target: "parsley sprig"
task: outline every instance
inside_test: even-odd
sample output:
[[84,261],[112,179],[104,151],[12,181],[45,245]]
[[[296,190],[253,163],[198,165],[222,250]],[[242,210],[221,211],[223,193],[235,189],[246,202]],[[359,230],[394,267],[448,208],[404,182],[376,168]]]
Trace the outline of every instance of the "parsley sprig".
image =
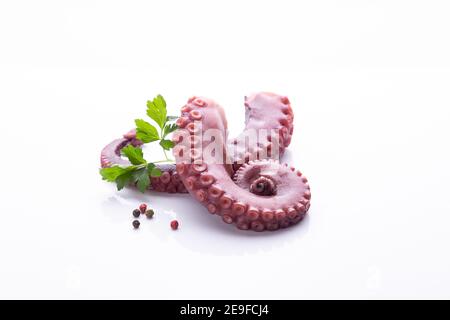
[[170,150],[174,145],[172,141],[168,139],[168,135],[177,129],[177,125],[173,122],[178,117],[171,116],[167,116],[166,102],[162,96],[158,95],[152,100],[147,101],[147,114],[156,124],[158,128],[143,119],[135,119],[136,129],[136,138],[140,140],[145,144],[158,141],[164,152],[165,159],[160,161],[148,162],[145,159],[141,148],[129,145],[122,149],[122,154],[127,157],[131,164],[130,166],[124,167],[117,165],[107,168],[100,169],[100,173],[103,179],[109,182],[115,182],[119,191],[131,183],[135,184],[142,193],[149,188],[151,182],[150,177],[159,177],[162,173],[160,169],[156,167],[155,163],[162,162],[169,162],[173,161],[168,157],[166,152]]

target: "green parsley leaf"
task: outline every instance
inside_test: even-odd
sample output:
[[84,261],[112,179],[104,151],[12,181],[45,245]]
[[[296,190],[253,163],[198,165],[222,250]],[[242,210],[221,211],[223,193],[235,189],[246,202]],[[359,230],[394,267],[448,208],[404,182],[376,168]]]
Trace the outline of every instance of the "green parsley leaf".
[[150,162],[147,166],[147,170],[150,174],[151,177],[157,177],[161,176],[162,173],[160,169],[155,166],[155,164],[151,163]]
[[169,149],[173,148],[174,144],[171,140],[166,140],[164,139],[159,142],[161,143],[159,143],[164,150],[171,150]]
[[145,143],[147,143],[159,140],[159,135],[157,130],[154,126],[147,122],[141,119],[136,119],[135,122],[137,128],[136,129],[136,138],[140,140]]
[[119,166],[111,166],[113,167],[109,167],[100,169],[100,173],[102,177],[102,179],[107,181],[109,182],[113,182],[121,175],[127,172],[127,169],[123,168]]
[[160,169],[156,167],[154,167],[151,171],[150,173],[151,177],[160,177],[162,173]]
[[143,156],[143,152],[141,148],[138,148],[131,145],[128,145],[122,149],[122,153],[126,156],[133,165],[138,165],[146,163],[146,161]]
[[161,129],[163,128],[166,121],[167,111],[166,107],[166,103],[164,99],[161,95],[159,95],[152,100],[154,101],[147,101],[147,115],[156,122]]
[[100,170],[100,174],[102,175],[103,180],[105,180],[109,182],[116,182],[117,186],[117,189],[120,190],[130,183],[132,176],[132,172],[137,168],[134,166],[130,166],[125,168],[118,166],[114,166],[112,167],[104,168]]
[[119,191],[121,190],[130,183],[133,175],[133,171],[130,170],[117,177],[115,181],[117,186],[117,188]]
[[140,192],[144,193],[148,188],[150,184],[150,179],[147,167],[145,167],[133,172],[133,176],[134,180],[136,183],[136,185]]
[[[128,158],[132,165],[126,167],[116,166],[100,169],[100,173],[103,179],[110,182],[116,182],[118,191],[133,182],[141,192],[145,192],[150,185],[151,181],[150,177],[158,177],[162,175],[161,170],[156,167],[154,163],[148,163],[144,158],[142,149],[129,145],[122,149],[122,153]],[[179,117],[167,116],[166,102],[162,96],[159,95],[151,101],[147,101],[147,114],[161,129],[160,134],[156,127],[144,120],[140,119],[135,119],[136,129],[136,138],[140,140],[144,143],[159,141],[160,146],[166,151],[172,149],[174,144],[171,140],[165,139],[167,135],[175,131],[178,127],[174,122],[170,123]]]
[[178,126],[176,124],[172,123],[173,124],[167,124],[164,126],[163,133],[163,138],[164,138],[169,134],[178,129]]

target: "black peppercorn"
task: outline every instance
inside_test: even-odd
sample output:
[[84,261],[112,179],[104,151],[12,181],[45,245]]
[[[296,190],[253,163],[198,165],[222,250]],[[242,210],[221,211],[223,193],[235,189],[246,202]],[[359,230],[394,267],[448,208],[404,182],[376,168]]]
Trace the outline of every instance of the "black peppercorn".
[[139,217],[141,213],[139,209],[135,209],[134,211],[133,209],[133,216],[137,218]]
[[139,228],[140,224],[141,223],[137,220],[134,220],[132,224],[135,229]]

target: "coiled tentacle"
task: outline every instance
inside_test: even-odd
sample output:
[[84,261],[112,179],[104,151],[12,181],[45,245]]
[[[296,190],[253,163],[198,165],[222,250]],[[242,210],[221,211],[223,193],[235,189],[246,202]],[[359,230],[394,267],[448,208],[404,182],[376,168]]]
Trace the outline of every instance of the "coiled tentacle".
[[178,123],[181,129],[177,131],[174,137],[175,146],[173,152],[177,163],[176,169],[189,193],[207,208],[210,213],[221,216],[224,223],[235,224],[239,229],[256,231],[275,230],[295,224],[302,220],[309,208],[311,195],[307,179],[298,171],[276,161],[266,159],[251,161],[241,166],[235,174],[231,164],[227,162],[230,158],[227,154],[226,142],[227,123],[223,109],[212,100],[198,97],[189,100],[187,105],[182,108],[181,116]]

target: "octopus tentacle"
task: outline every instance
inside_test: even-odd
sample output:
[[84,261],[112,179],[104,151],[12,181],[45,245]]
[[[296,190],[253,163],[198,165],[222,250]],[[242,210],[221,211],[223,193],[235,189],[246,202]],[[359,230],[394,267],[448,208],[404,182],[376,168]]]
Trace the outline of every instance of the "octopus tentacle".
[[128,160],[123,159],[121,156],[121,150],[125,147],[130,144],[134,146],[138,146],[142,145],[142,142],[136,138],[136,130],[131,130],[124,134],[122,138],[116,139],[104,147],[102,150],[100,158],[101,166],[102,168],[109,167],[113,165],[118,165],[127,166],[131,164]]
[[[245,129],[235,138],[228,142],[228,150],[235,151],[230,156],[233,160],[233,167],[236,171],[243,164],[250,160],[271,158],[278,159],[284,154],[285,149],[289,146],[293,132],[294,126],[293,127],[294,114],[288,98],[277,94],[266,92],[261,92],[245,97],[245,106],[246,114]],[[246,139],[255,132],[259,133],[257,139],[251,139],[246,145]],[[232,148],[233,144],[237,147]]]
[[[135,130],[132,130],[122,136],[123,138],[114,140],[102,149],[100,160],[102,168],[109,167],[113,165],[129,166],[130,162],[121,157],[121,149],[130,144],[137,146],[142,145],[142,142],[137,139]],[[151,177],[151,182],[150,187],[156,191],[172,193],[187,193],[186,189],[184,185],[181,181],[177,172],[176,172],[174,164],[157,164],[157,167],[162,171],[162,175],[159,177]]]
[[[245,163],[253,159],[263,159],[276,156],[276,151],[280,157],[290,143],[293,130],[293,112],[288,98],[274,93],[261,92],[246,97],[244,105],[246,110],[245,125],[243,132],[236,137],[227,141],[227,146],[230,151],[229,156],[233,164],[230,168],[233,172],[237,170]],[[115,140],[103,148],[101,155],[101,167],[103,168],[115,165],[128,166],[131,162],[121,157],[121,149],[130,144],[137,146],[143,144],[136,137],[136,130],[130,130],[120,139]],[[156,165],[164,174],[160,177],[151,179],[151,186],[153,190],[164,192],[178,192],[183,193],[187,192],[176,171],[174,165],[167,164],[163,165]],[[185,128],[191,120],[200,120],[200,113],[189,104],[191,103],[196,107],[201,106],[196,97],[191,97],[186,105],[182,107],[183,116],[179,118],[177,123],[180,128]],[[266,133],[257,139],[252,139],[246,145],[246,139],[250,133],[258,131]],[[193,145],[197,145],[200,140],[193,134],[190,139]],[[193,130],[191,124],[187,129]]]
[[[212,100],[204,98],[195,98],[182,109],[181,119],[183,119],[185,129],[179,129],[177,135],[184,137],[175,139],[177,143],[173,151],[177,163],[176,169],[190,194],[207,208],[209,212],[220,216],[225,223],[234,225],[239,229],[256,231],[275,230],[295,224],[302,220],[309,208],[311,195],[307,179],[298,171],[271,159],[255,160],[242,165],[235,173],[228,169],[228,165],[224,160],[228,159],[226,143],[227,122],[222,108]],[[200,148],[187,143],[189,137],[198,134],[199,129],[202,135]],[[188,112],[197,111],[195,120],[189,118]],[[211,141],[214,141],[215,151],[214,155],[210,154]],[[211,139],[210,130],[214,132],[214,139]],[[224,155],[216,155],[222,151]]]

